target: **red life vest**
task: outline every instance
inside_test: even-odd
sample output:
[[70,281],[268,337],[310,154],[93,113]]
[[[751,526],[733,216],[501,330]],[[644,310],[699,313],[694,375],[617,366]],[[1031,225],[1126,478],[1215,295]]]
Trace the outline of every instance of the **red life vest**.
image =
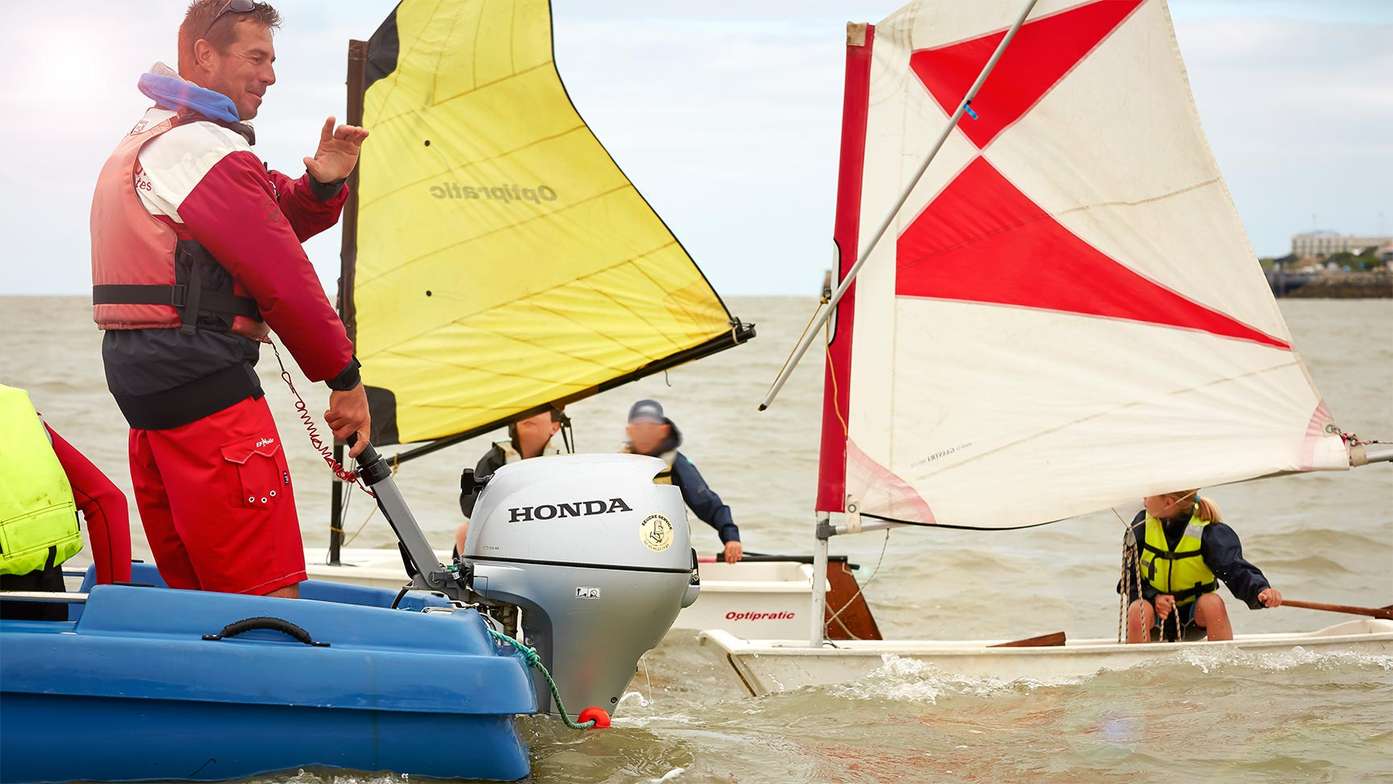
[[103,330],[178,328],[193,331],[201,315],[223,317],[231,332],[257,340],[267,334],[267,325],[262,322],[254,300],[245,296],[236,284],[223,288],[209,287],[202,272],[212,255],[192,240],[180,240],[173,226],[149,213],[135,191],[139,152],[148,143],[186,120],[176,116],[151,125],[143,120],[122,140],[101,170],[93,200],[91,216],[92,263],[94,321]]

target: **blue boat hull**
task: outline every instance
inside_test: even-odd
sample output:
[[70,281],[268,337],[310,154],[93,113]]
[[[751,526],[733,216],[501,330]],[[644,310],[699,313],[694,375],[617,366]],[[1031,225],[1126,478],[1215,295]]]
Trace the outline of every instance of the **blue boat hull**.
[[[497,648],[474,611],[422,612],[424,605],[444,603],[422,594],[411,594],[401,609],[388,609],[395,592],[306,583],[302,593],[318,598],[293,600],[126,586],[96,586],[70,622],[0,621],[0,781],[15,782],[166,780],[222,780],[302,767],[327,766],[448,778],[517,780],[529,772],[527,753],[516,732],[513,716],[536,710],[532,686],[524,661]],[[277,630],[259,629],[219,640],[204,639],[228,624],[251,617],[273,617],[296,624],[325,646],[306,645]],[[154,583],[148,568],[138,570],[135,580]]]

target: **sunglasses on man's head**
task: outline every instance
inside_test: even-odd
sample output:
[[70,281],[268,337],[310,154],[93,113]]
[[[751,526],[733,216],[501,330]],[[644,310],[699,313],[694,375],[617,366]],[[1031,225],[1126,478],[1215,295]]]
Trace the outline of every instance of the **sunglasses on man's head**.
[[211,30],[222,17],[230,13],[248,13],[256,10],[256,4],[255,0],[227,0],[222,7],[210,22],[201,37],[206,38],[208,34]]

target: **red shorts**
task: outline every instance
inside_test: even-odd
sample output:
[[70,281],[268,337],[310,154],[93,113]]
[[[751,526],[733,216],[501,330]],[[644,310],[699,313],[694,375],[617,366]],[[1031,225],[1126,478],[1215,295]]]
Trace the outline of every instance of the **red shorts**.
[[286,458],[271,414],[264,398],[250,398],[184,426],[162,430],[130,430],[129,461],[137,505],[159,572],[170,587],[263,595],[306,580],[303,548]]

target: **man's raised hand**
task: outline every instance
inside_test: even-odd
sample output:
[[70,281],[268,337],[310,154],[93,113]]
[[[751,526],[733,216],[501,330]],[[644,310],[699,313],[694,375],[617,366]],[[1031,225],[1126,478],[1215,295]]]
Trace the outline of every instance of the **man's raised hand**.
[[362,143],[370,135],[368,131],[360,127],[348,125],[335,126],[335,118],[330,116],[322,127],[319,143],[314,156],[303,159],[306,169],[315,180],[322,183],[330,183],[347,178],[357,163]]

